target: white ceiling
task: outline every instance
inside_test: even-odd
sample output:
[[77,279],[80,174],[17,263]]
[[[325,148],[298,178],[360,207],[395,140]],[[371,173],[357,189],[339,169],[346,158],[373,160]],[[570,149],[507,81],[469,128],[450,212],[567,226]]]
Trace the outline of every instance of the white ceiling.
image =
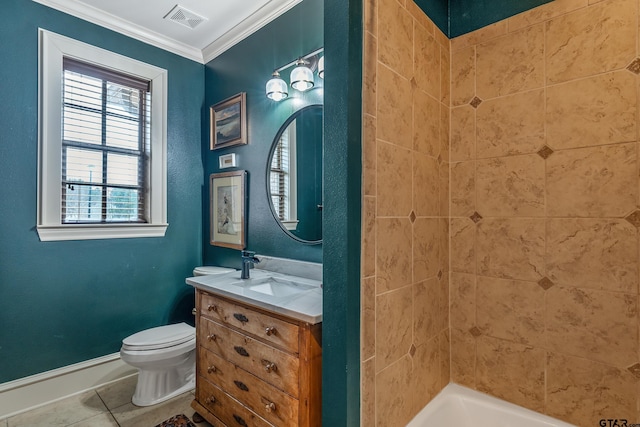
[[[303,0],[72,0],[32,0],[37,2],[124,34],[169,51],[202,63],[206,63],[288,10]],[[194,13],[207,19],[193,29],[164,18],[177,4]]]

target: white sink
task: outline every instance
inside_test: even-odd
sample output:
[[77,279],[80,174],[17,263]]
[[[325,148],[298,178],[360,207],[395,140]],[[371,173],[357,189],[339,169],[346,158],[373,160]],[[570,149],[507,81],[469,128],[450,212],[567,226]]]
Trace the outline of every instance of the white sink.
[[271,277],[252,278],[230,283],[229,286],[238,286],[248,290],[276,297],[286,297],[308,291],[314,288],[314,286],[302,283],[298,281],[285,279],[271,276]]

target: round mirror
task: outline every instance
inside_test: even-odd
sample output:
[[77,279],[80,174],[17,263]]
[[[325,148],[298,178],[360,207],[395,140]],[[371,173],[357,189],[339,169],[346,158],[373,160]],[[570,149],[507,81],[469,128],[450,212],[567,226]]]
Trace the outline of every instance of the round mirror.
[[323,170],[322,157],[323,152],[322,147],[323,105],[315,104],[299,109],[288,118],[278,131],[272,145],[267,166],[267,190],[271,204],[271,210],[280,227],[291,237],[301,242],[312,244],[322,243],[322,174]]

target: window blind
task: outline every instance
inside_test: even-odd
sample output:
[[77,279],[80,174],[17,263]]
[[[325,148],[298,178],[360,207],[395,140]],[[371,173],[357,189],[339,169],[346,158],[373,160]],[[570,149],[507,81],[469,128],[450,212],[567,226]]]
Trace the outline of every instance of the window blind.
[[66,57],[63,59],[62,170],[62,223],[148,223],[147,202],[148,162],[150,151],[150,85],[148,81]]

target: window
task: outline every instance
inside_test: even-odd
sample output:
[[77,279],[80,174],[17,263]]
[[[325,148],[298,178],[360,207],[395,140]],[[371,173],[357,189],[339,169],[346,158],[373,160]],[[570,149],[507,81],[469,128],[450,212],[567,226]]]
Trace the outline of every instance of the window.
[[44,30],[40,30],[40,132],[38,206],[38,231],[41,241],[163,236],[166,230],[166,71]]
[[289,230],[295,230],[299,221],[297,219],[297,203],[296,196],[297,192],[296,165],[296,122],[294,119],[281,135],[272,157],[270,172],[270,192],[274,209],[285,228]]

